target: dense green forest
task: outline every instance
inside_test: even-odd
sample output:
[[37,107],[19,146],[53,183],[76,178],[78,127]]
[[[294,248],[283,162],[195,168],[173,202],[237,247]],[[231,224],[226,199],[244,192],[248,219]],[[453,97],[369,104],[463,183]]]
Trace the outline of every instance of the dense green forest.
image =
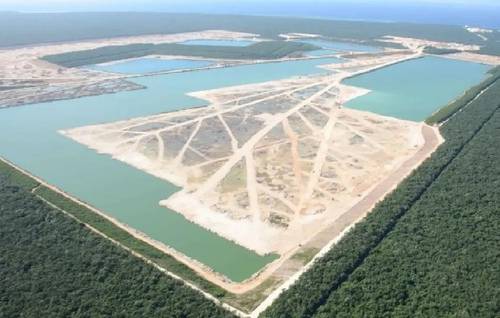
[[90,50],[86,50],[53,55],[43,57],[46,61],[66,67],[77,67],[86,65],[102,63],[124,59],[141,57],[149,55],[169,55],[190,56],[221,59],[249,59],[253,60],[264,59],[278,59],[296,53],[319,49],[319,48],[309,44],[296,42],[274,41],[258,42],[246,47],[228,46],[188,45],[174,43],[158,44],[135,44],[120,46],[108,46]]
[[453,49],[438,48],[430,46],[426,46],[428,47],[425,47],[423,52],[427,54],[442,55],[456,53],[460,52],[459,50]]
[[0,46],[4,47],[40,43],[86,40],[91,39],[134,35],[157,34],[161,33],[165,34],[216,29],[254,33],[270,39],[279,39],[279,34],[296,32],[318,34],[328,37],[338,39],[349,39],[384,46],[389,44],[381,42],[373,43],[374,40],[387,35],[421,38],[437,41],[447,41],[482,45],[484,53],[500,55],[500,45],[497,41],[500,36],[500,32],[496,31],[488,35],[488,41],[484,41],[472,33],[459,26],[400,23],[391,23],[352,21],[340,21],[284,17],[269,17],[226,15],[154,13],[123,13],[0,13],[0,29],[10,31],[0,33]]
[[197,317],[233,317],[233,316],[182,283],[169,277],[105,239],[92,232],[84,226],[50,207],[32,194],[28,189],[37,185],[34,181],[19,174],[1,170],[0,179],[0,317]]
[[487,34],[486,36],[488,40],[486,45],[482,47],[481,48],[480,53],[485,54],[496,55],[500,55],[500,30],[496,30],[496,31]]
[[[498,166],[500,152],[482,147],[498,148],[500,134],[498,128],[500,101],[500,81],[497,81],[447,122],[440,130],[447,141],[392,193],[376,206],[372,212],[352,230],[290,288],[264,313],[263,317],[312,317],[318,313],[325,317],[334,313],[340,316],[371,316],[370,311],[376,309],[376,316],[407,316],[398,312],[399,304],[406,314],[413,309],[422,311],[419,316],[459,316],[466,317],[493,316],[498,313],[498,288],[500,259],[498,252],[499,214],[498,189],[500,177]],[[390,276],[396,273],[402,274],[401,279]],[[374,280],[370,280],[370,270],[374,270]],[[459,239],[460,232],[470,236]],[[477,243],[467,246],[475,238],[479,239]],[[382,270],[373,269],[378,265],[383,266]],[[341,303],[345,308],[333,308]],[[452,231],[456,231],[455,235],[445,236]],[[436,302],[442,302],[443,306],[437,306]],[[479,167],[464,167],[475,164]],[[462,288],[471,288],[470,293]],[[478,175],[469,176],[470,172]],[[476,303],[470,304],[472,298]]]

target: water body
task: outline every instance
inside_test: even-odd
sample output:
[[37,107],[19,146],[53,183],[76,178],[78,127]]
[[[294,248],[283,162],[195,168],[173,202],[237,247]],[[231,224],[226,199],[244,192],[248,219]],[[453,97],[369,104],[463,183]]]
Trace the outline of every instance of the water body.
[[147,58],[142,58],[136,59],[122,61],[113,63],[99,64],[88,66],[84,68],[100,71],[125,74],[144,74],[165,71],[200,68],[209,66],[213,64],[213,62],[205,60],[175,59]]
[[156,240],[164,243],[235,281],[241,281],[249,277],[278,256],[274,255],[261,256],[188,221],[180,214],[159,206],[159,202],[180,189],[173,185],[110,157],[96,152],[59,134],[58,130],[116,121],[205,105],[206,101],[185,95],[189,92],[282,79],[302,75],[325,73],[318,65],[339,62],[334,58],[239,66],[230,68],[206,70],[138,78],[133,80],[148,89],[31,105],[0,110],[0,155],[37,176],[126,224],[141,231]]
[[363,21],[395,21],[419,23],[463,25],[471,25],[492,28],[500,30],[500,6],[497,0],[466,1],[462,0],[436,0],[432,1],[414,0],[399,1],[375,0],[354,1],[342,0],[318,0],[313,2],[304,0],[285,1],[271,1],[265,0],[241,1],[219,0],[216,5],[211,1],[153,1],[141,2],[134,0],[116,1],[3,1],[1,10],[8,11],[37,12],[72,11],[109,11],[136,12],[140,11],[155,12],[196,12],[204,14],[215,13],[280,16],[307,17],[317,17],[331,19],[358,20]]
[[[287,5],[283,5],[283,1],[266,1],[262,0],[246,1],[237,1],[222,0],[215,6],[209,1],[200,1],[194,6],[187,5],[183,2],[163,4],[157,4],[152,7],[148,5],[148,10],[160,10],[172,12],[187,12],[241,14],[275,16],[309,17],[360,21],[405,22],[431,24],[468,25],[478,26],[500,30],[500,6],[497,0],[465,1],[450,1],[439,0],[432,1],[414,0],[398,1],[376,0],[354,1],[343,0],[325,1],[315,1],[313,6],[310,1],[303,0],[287,1]],[[124,4],[120,2],[120,9],[124,10]],[[29,10],[33,10],[33,4],[29,3]],[[128,7],[128,11],[134,11],[133,7]],[[135,10],[143,9],[138,5]]]
[[228,46],[245,47],[256,43],[255,41],[245,40],[189,40],[187,41],[181,42],[178,44],[189,45],[198,45],[217,46]]
[[364,45],[353,43],[346,42],[330,41],[318,39],[299,40],[299,42],[311,44],[322,48],[319,50],[308,51],[305,55],[314,57],[330,55],[341,53],[350,52],[379,52],[383,50],[377,47]]
[[337,52],[337,53],[346,52],[381,52],[381,48],[370,46],[354,43],[333,41],[329,41],[320,39],[310,39],[306,40],[302,40],[299,42],[311,44],[322,48],[323,50]]
[[332,55],[339,53],[333,50],[323,49],[320,50],[315,50],[306,52],[305,55],[312,57],[316,57]]
[[345,80],[344,84],[370,89],[372,92],[352,100],[345,105],[351,108],[369,111],[383,115],[415,121],[423,121],[438,109],[457,97],[469,88],[484,79],[490,67],[486,65],[431,56],[426,57],[397,64],[352,78]]

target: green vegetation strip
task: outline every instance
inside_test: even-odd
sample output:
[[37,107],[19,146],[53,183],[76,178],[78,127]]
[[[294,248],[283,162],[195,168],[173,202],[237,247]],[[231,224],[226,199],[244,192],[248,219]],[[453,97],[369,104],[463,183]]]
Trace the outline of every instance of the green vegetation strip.
[[10,183],[27,191],[31,191],[40,185],[40,183],[34,179],[27,175],[14,168],[5,162],[0,160],[0,173],[3,179],[7,180]]
[[466,91],[461,97],[453,101],[444,107],[440,109],[427,119],[426,122],[427,124],[431,125],[444,122],[452,116],[461,109],[465,107],[470,103],[484,90],[488,88],[498,81],[500,77],[500,66],[497,66],[488,72],[490,76],[482,82]]
[[454,49],[438,48],[430,46],[426,46],[428,47],[425,47],[423,52],[427,54],[442,55],[456,53],[462,52],[460,50]]
[[[360,21],[336,21],[328,19],[314,19],[286,17],[271,17],[224,15],[122,12],[96,13],[23,13],[5,12],[0,14],[0,30],[8,30],[12,32],[3,32],[0,38],[0,46],[10,46],[52,42],[73,41],[127,36],[137,36],[149,34],[167,34],[208,30],[225,30],[258,34],[265,38],[278,39],[280,34],[291,33],[295,32],[317,34],[336,39],[351,39],[359,42],[372,41],[387,35],[425,39],[435,41],[442,41],[481,45],[486,49],[499,52],[496,47],[488,48],[492,44],[496,44],[500,33],[495,30],[491,33],[486,34],[488,41],[483,40],[461,26],[406,23],[391,23]],[[379,45],[386,45],[383,41]]]
[[30,186],[36,185],[9,166],[1,163],[0,171],[0,316],[5,317],[191,317],[235,317],[179,281],[168,276],[88,229],[72,219],[52,208],[29,191]]
[[162,55],[185,56],[209,58],[224,59],[249,60],[276,59],[291,55],[295,53],[308,51],[319,49],[318,47],[304,43],[280,41],[265,41],[242,47],[234,46],[187,45],[174,43],[156,44],[134,44],[119,46],[107,46],[94,49],[44,56],[43,60],[66,67],[77,67],[94,64],[104,63],[119,60],[142,57],[150,55]]
[[[284,292],[274,304],[263,313],[262,317],[312,317],[320,307],[327,302],[331,294],[349,280],[351,275],[389,234],[395,227],[397,223],[421,198],[431,185],[445,170],[489,120],[499,108],[500,94],[500,81],[496,82],[461,112],[449,120],[441,129],[446,141],[436,152],[417,169],[388,196],[374,208],[364,221],[358,224],[335,246],[308,271],[302,275],[298,282]],[[385,288],[387,282],[381,282],[372,288]],[[432,255],[426,255],[428,262],[433,262]],[[457,192],[457,196],[463,195]],[[439,193],[434,194],[439,197]]]

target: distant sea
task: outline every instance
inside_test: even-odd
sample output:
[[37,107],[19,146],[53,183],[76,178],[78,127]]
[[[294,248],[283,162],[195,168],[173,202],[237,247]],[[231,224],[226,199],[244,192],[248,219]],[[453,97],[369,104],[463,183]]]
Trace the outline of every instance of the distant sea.
[[271,1],[263,2],[259,5],[252,5],[234,2],[233,6],[219,5],[215,6],[203,5],[192,7],[190,11],[210,13],[226,13],[260,15],[292,16],[301,17],[311,17],[333,19],[391,22],[406,22],[432,24],[467,25],[500,30],[500,0],[498,5],[477,5],[471,0],[472,4],[464,5],[450,4],[446,5],[440,4],[382,4],[336,3],[296,2],[286,5],[281,2],[275,4]]
[[[433,24],[466,25],[500,30],[500,0],[480,0],[483,2],[490,1],[490,4],[480,4],[475,0],[467,0],[469,4],[439,4],[427,2],[423,3],[419,0],[388,1],[384,0],[362,0],[368,3],[353,3],[346,0],[215,0],[191,0],[177,1],[139,0],[103,1],[58,1],[51,5],[46,2],[27,1],[26,3],[20,2],[11,5],[5,4],[0,0],[0,12],[5,10],[30,12],[67,11],[140,11],[163,12],[183,12],[256,15],[305,17],[351,20],[393,22],[407,22]],[[443,0],[434,0],[438,2]]]

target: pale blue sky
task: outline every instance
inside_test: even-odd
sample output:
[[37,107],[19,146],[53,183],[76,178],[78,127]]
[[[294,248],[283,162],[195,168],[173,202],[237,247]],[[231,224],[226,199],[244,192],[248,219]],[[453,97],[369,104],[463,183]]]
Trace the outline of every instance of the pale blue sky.
[[481,5],[500,6],[500,0],[349,0],[284,0],[274,0],[270,1],[256,0],[0,0],[0,10],[26,10],[30,8],[33,10],[65,10],[72,7],[76,9],[86,8],[94,10],[114,10],[132,8],[147,10],[148,7],[166,10],[170,7],[180,8],[184,7],[189,8],[194,4],[213,5],[235,4],[242,5],[265,3],[306,3],[310,4],[319,3],[352,3],[385,4],[389,3],[394,4],[440,4],[463,5],[471,5],[476,6]]

